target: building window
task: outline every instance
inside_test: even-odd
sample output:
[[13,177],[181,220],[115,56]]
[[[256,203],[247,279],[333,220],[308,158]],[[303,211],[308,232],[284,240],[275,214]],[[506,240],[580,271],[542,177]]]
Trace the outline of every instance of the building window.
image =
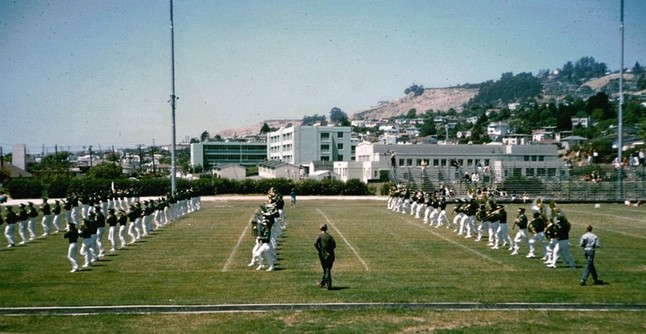
[[343,161],[344,160],[344,156],[342,155],[338,155],[338,161]]
[[339,150],[343,150],[344,146],[343,143],[338,143],[337,145],[337,149]]
[[440,161],[441,167],[446,167],[447,165],[447,160],[445,159],[441,159]]
[[535,170],[532,168],[527,168],[526,171],[526,175],[527,177],[531,177],[535,176]]
[[327,133],[321,133],[320,136],[321,140],[329,140],[329,135],[331,134]]
[[512,171],[513,175],[511,176],[516,177],[521,177],[522,175],[522,169],[520,168],[513,168],[513,173]]
[[327,156],[321,156],[320,159],[322,161],[329,161],[329,157]]
[[542,156],[538,156],[538,161],[544,161],[544,158],[546,157]]
[[344,137],[344,133],[342,132],[337,132],[337,138],[342,138]]
[[331,149],[330,148],[329,144],[322,144],[321,147],[321,151],[323,152],[327,152]]
[[524,156],[524,161],[530,161],[530,156],[526,156],[528,155]]
[[412,159],[407,159],[406,162],[407,163],[406,166],[413,166],[413,164]]

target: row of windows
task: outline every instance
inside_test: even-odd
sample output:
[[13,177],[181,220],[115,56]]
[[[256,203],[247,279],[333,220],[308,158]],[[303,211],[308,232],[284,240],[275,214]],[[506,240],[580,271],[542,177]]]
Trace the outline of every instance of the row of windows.
[[230,161],[259,161],[266,160],[267,157],[266,154],[209,154],[205,154],[205,161],[213,162]]
[[[321,132],[323,133],[320,133],[320,138],[323,142],[324,139],[326,141],[330,139],[330,133],[325,132]],[[336,132],[337,136],[337,138],[344,138],[344,133],[342,132]]]
[[[420,166],[445,167],[449,164],[452,159],[417,159],[414,161],[414,159],[399,159],[398,166],[406,166],[410,167],[415,166],[419,167]],[[459,165],[463,167],[484,166],[489,166],[490,160],[488,159],[456,159]],[[413,160],[415,163],[413,165]]]
[[525,156],[524,157],[524,161],[544,161],[545,156],[530,155],[532,156],[527,155]]
[[266,145],[204,145],[204,152],[221,151],[266,151],[267,147]]

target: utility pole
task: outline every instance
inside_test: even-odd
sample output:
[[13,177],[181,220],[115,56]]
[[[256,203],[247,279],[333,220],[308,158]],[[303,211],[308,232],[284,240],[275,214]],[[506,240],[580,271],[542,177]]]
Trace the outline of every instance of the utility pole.
[[90,145],[89,148],[90,164],[90,169],[92,166],[92,145]]
[[143,157],[142,150],[142,146],[140,143],[139,148],[139,165],[140,173],[143,172]]
[[155,163],[154,148],[155,150],[155,141],[153,137],[152,144],[153,144],[151,148],[151,156],[152,162],[153,174],[156,174]]

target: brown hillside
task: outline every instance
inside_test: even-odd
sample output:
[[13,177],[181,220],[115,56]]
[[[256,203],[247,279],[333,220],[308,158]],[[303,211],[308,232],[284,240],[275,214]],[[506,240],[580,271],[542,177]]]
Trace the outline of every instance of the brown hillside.
[[[408,95],[390,102],[382,103],[378,106],[348,116],[352,119],[363,118],[389,118],[395,116],[406,114],[410,109],[415,108],[419,116],[431,108],[434,111],[446,111],[452,108],[460,111],[461,107],[477,94],[478,89],[455,88],[427,88],[422,95],[416,96]],[[301,120],[268,120],[255,124],[223,130],[217,133],[223,137],[230,138],[258,134],[264,123],[266,123],[272,128],[279,128],[290,124],[301,124]]]
[[292,120],[287,119],[283,120],[266,120],[259,123],[223,130],[218,133],[221,137],[227,138],[242,137],[248,135],[254,135],[259,134],[262,127],[265,123],[271,128],[280,128],[285,126],[290,123],[296,125],[300,125],[302,122],[302,120]]
[[355,114],[353,118],[372,118],[381,119],[406,114],[411,109],[416,109],[418,115],[422,114],[431,109],[434,111],[447,111],[451,108],[460,111],[463,105],[477,94],[478,89],[456,88],[427,88],[422,95],[418,96],[408,95],[398,99],[389,103],[384,103],[380,105]]

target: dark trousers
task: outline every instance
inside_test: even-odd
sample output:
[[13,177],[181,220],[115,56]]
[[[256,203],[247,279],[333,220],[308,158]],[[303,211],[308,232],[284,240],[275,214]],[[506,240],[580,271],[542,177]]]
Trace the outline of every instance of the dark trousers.
[[320,284],[322,287],[326,286],[329,291],[332,287],[332,281],[331,272],[333,265],[334,260],[325,260],[321,259],[321,264],[323,271],[323,273]]
[[584,251],[584,252],[586,260],[586,264],[585,268],[581,277],[581,281],[584,282],[586,281],[589,275],[593,275],[592,276],[595,282],[597,282],[598,278],[594,262],[595,251],[593,250]]

